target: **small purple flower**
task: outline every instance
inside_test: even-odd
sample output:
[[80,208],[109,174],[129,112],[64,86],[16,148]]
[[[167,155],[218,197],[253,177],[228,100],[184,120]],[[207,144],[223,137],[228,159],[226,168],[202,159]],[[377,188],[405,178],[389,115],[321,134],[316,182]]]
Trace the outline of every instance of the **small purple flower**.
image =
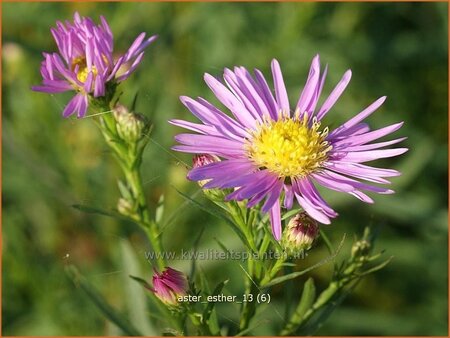
[[187,280],[185,276],[182,272],[176,270],[169,267],[166,267],[162,273],[155,272],[152,282],[153,282],[153,289],[150,290],[164,303],[168,305],[174,305],[178,304],[177,297],[186,295],[188,286]]
[[[108,85],[112,85],[127,79],[140,63],[143,57],[145,48],[156,39],[155,35],[145,39],[146,34],[142,33],[136,38],[127,52],[116,60],[113,57],[113,35],[107,22],[103,16],[100,17],[101,24],[96,26],[90,17],[81,17],[76,11],[73,24],[67,21],[63,23],[57,21],[56,28],[50,29],[60,53],[43,53],[44,59],[41,65],[42,85],[32,87],[33,90],[48,93],[58,93],[73,90],[77,92],[64,109],[63,116],[67,117],[75,113],[79,118],[85,116],[89,102],[89,97],[98,98],[108,95]],[[127,64],[132,64],[125,72],[119,75],[119,69]]]
[[327,66],[321,75],[318,54],[313,60],[305,86],[296,105],[291,109],[279,64],[276,60],[272,60],[272,73],[274,81],[275,95],[271,91],[264,76],[259,70],[255,70],[254,78],[244,67],[235,67],[233,71],[225,68],[224,75],[225,85],[213,76],[205,74],[204,79],[217,98],[233,114],[232,118],[202,98],[181,97],[182,103],[203,123],[199,124],[180,120],[171,120],[172,124],[194,131],[199,134],[179,134],[174,138],[181,144],[172,148],[177,151],[220,156],[222,161],[191,169],[187,177],[194,181],[209,180],[203,188],[237,188],[225,199],[230,200],[248,200],[247,206],[251,207],[266,199],[261,210],[270,213],[273,235],[278,240],[281,236],[280,199],[286,209],[292,209],[294,198],[311,217],[324,224],[328,224],[337,214],[319,194],[316,184],[341,192],[350,194],[366,203],[374,202],[364,191],[391,194],[393,190],[361,182],[360,180],[383,184],[391,183],[385,178],[401,175],[397,170],[376,168],[362,163],[381,158],[393,157],[406,152],[407,148],[379,149],[405,140],[400,138],[385,142],[369,143],[394,132],[402,126],[402,122],[371,131],[368,124],[361,122],[382,105],[387,97],[381,97],[361,112],[331,132],[328,127],[322,128],[321,121],[330,110],[346,88],[351,78],[351,70],[347,71],[320,108],[316,109],[325,80]]

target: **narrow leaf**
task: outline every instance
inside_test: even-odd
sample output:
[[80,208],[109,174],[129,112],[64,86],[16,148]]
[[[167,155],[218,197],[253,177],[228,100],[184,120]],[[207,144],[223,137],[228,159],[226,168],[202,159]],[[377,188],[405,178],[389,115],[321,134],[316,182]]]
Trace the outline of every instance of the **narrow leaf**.
[[155,213],[155,220],[156,224],[160,224],[161,221],[164,213],[164,195],[161,195],[158,201],[158,202]]
[[282,331],[281,335],[292,335],[296,328],[301,322],[306,312],[310,309],[314,302],[316,295],[316,291],[313,279],[309,278],[305,283],[300,301],[298,305],[289,322],[286,326],[284,330]]
[[261,286],[267,288],[286,281],[289,280],[296,278],[303,275],[308,272],[325,264],[335,259],[335,258],[339,252],[343,245],[345,239],[345,235],[344,235],[337,250],[331,255],[322,260],[315,264],[303,270],[279,277],[274,279],[268,283]]
[[124,316],[108,304],[104,298],[78,271],[74,265],[70,265],[66,267],[66,273],[76,286],[80,287],[81,289],[98,308],[105,316],[107,318],[121,329],[126,335],[133,336],[142,336],[142,334],[127,321]]
[[247,247],[251,249],[251,247],[242,231],[228,218],[224,215],[219,212],[205,206],[190,197],[177,189],[178,188],[173,188],[184,198],[202,210],[218,218],[223,220],[231,226],[233,230],[234,230],[241,240]]

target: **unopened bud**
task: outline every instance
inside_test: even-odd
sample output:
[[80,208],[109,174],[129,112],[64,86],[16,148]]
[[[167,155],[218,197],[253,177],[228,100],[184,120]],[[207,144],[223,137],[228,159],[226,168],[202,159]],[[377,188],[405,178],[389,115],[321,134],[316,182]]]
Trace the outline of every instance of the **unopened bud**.
[[284,231],[283,236],[282,243],[286,251],[290,255],[294,255],[310,249],[315,239],[318,235],[319,228],[317,222],[313,219],[306,214],[308,213],[302,212],[297,214],[292,218],[290,220]]
[[116,121],[116,125],[117,131],[120,137],[125,141],[130,143],[134,143],[140,140],[148,127],[148,123],[145,117],[141,114],[130,112],[128,110],[125,106],[119,105],[114,108],[114,116]]
[[200,155],[195,155],[193,159],[193,168],[196,168],[204,166],[208,164],[209,164],[221,161],[220,160],[220,158],[214,155],[206,154],[198,154]]
[[126,199],[122,198],[121,197],[118,201],[117,205],[117,209],[121,215],[132,217],[135,213],[135,209],[132,203]]
[[[220,158],[214,155],[206,154],[198,154],[200,155],[195,155],[193,159],[193,169],[198,168],[212,163],[219,162]],[[200,180],[202,181],[198,181],[199,186],[202,187],[210,180]]]
[[178,301],[178,297],[185,296],[187,293],[188,288],[188,284],[186,276],[181,272],[176,270],[169,267],[166,267],[164,271],[160,273],[155,271],[152,281],[153,283],[153,287],[151,290],[163,303],[169,306],[177,306],[179,302]]
[[358,241],[353,244],[351,251],[351,256],[354,258],[363,258],[367,256],[370,252],[371,248],[371,246],[370,242],[364,239]]

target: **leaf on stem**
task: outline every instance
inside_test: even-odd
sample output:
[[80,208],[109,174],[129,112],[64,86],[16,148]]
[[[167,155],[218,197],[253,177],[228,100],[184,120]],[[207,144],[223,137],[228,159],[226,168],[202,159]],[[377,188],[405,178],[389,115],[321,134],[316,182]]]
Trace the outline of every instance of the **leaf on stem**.
[[[204,323],[207,323],[209,319],[216,304],[215,302],[208,302],[207,306],[206,307],[203,312],[203,319],[202,319]],[[216,296],[220,294],[221,293],[223,288],[228,282],[228,280],[225,280],[217,285],[212,294],[212,296]]]
[[133,219],[124,216],[114,210],[105,210],[100,208],[79,204],[73,204],[72,207],[80,211],[91,214],[97,214],[99,215],[111,217],[120,220],[124,220],[129,221],[135,223]]
[[262,287],[267,288],[286,281],[289,280],[296,278],[305,274],[306,273],[327,263],[334,260],[338,254],[342,247],[346,236],[345,237],[345,233],[336,251],[331,255],[330,255],[324,259],[313,265],[303,270],[286,275],[275,278],[271,281],[264,285],[262,285]]
[[214,210],[213,208],[209,208],[203,205],[182,192],[173,186],[172,186],[181,196],[202,210],[218,218],[223,220],[231,226],[233,230],[234,230],[241,240],[247,247],[253,251],[250,245],[245,236],[236,224],[227,217],[218,211]]
[[158,202],[155,213],[155,222],[156,224],[160,224],[161,221],[164,213],[164,195],[162,194],[159,199]]
[[313,279],[309,278],[304,285],[303,290],[300,301],[296,309],[291,318],[284,329],[282,330],[281,335],[285,336],[288,335],[292,335],[295,331],[302,321],[306,313],[312,306],[314,302],[316,295],[316,291]]
[[71,265],[66,267],[66,272],[68,276],[73,282],[75,285],[81,289],[105,316],[107,318],[113,323],[119,327],[126,335],[133,336],[141,336],[142,334],[120,313],[115,309],[109,305],[102,295],[89,283],[85,277],[81,275],[75,266]]

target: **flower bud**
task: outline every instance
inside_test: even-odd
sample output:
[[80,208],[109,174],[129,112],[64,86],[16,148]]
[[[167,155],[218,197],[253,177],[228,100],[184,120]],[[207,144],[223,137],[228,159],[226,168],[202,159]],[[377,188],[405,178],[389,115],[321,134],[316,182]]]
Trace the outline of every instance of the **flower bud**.
[[313,219],[309,217],[307,213],[302,212],[297,214],[292,218],[290,220],[284,231],[283,235],[282,244],[286,251],[290,255],[294,255],[310,249],[313,242],[318,235],[319,228],[317,222]]
[[196,168],[204,166],[208,164],[209,164],[221,161],[220,160],[220,158],[214,155],[206,154],[202,154],[198,155],[195,155],[193,159],[193,168]]
[[351,250],[351,254],[352,258],[357,259],[363,258],[367,256],[370,252],[371,248],[371,246],[370,242],[364,239],[363,239],[354,243]]
[[122,198],[121,197],[118,201],[117,205],[117,209],[119,212],[121,214],[125,216],[133,217],[136,211],[133,205],[129,200]]
[[153,284],[153,288],[151,290],[163,303],[169,306],[174,306],[178,305],[178,296],[186,296],[188,288],[188,284],[186,276],[181,272],[176,270],[169,267],[166,267],[162,273],[155,272],[152,280]]
[[140,140],[148,127],[148,123],[144,115],[131,112],[123,105],[119,105],[114,108],[114,116],[116,121],[116,125],[117,131],[120,137],[125,141],[129,143],[135,143]]

